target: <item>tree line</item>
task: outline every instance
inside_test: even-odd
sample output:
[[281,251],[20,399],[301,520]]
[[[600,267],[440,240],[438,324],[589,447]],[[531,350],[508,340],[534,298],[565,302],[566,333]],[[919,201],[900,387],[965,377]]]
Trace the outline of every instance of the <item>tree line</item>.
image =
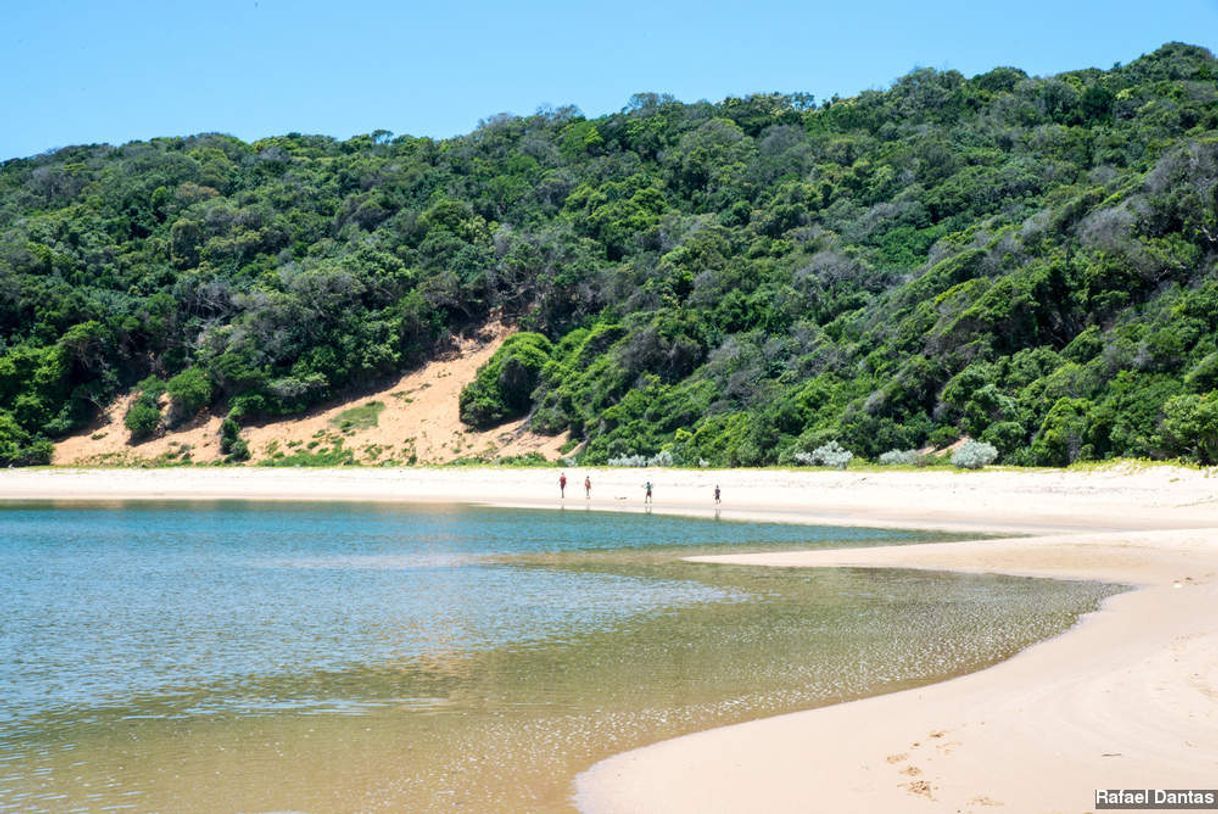
[[120,393],[139,391],[126,422],[137,436],[156,434],[207,410],[225,414],[226,448],[242,458],[241,423],[289,415],[426,362],[462,330],[498,315],[520,328],[461,397],[462,420],[481,428],[525,416],[537,432],[573,432],[585,463],[664,453],[680,464],[751,465],[791,463],[832,440],[865,458],[971,437],[993,445],[1007,464],[1050,465],[1127,456],[1218,462],[1218,64],[1205,49],[1171,43],[1129,64],[1036,78],[1006,66],[969,78],[955,71],[915,70],[884,89],[818,102],[806,94],[759,94],[710,104],[639,93],[618,113],[589,119],[572,107],[493,117],[465,136],[440,141],[378,132],[344,140],[295,133],[248,143],[220,134],[68,148],[0,164],[0,465],[46,463],[53,440],[84,426]]

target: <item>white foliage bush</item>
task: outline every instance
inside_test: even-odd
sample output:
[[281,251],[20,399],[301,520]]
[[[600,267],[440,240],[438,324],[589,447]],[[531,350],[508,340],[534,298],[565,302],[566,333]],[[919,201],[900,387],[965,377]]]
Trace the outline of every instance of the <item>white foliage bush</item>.
[[664,450],[651,457],[636,454],[620,456],[608,459],[607,464],[614,467],[632,467],[636,468],[657,467],[672,467],[675,462],[672,454],[669,450]]
[[804,466],[823,466],[844,469],[854,457],[853,453],[843,448],[836,440],[832,440],[810,452],[797,452],[793,454],[792,458],[796,464]]
[[645,456],[637,455],[626,455],[609,458],[607,462],[609,466],[620,467],[646,467],[648,458]]
[[957,467],[967,469],[979,469],[992,463],[998,458],[998,449],[989,443],[970,440],[953,452],[951,459],[952,464]]
[[917,463],[921,457],[917,451],[912,450],[891,450],[881,454],[878,458],[878,463],[885,466],[898,465],[913,465]]

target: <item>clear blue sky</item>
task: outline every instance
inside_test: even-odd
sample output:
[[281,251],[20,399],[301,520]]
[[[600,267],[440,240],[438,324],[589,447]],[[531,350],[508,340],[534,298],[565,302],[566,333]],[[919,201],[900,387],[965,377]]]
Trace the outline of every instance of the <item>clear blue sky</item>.
[[543,104],[576,104],[589,116],[620,109],[634,91],[668,92],[686,101],[769,90],[813,92],[818,98],[881,87],[916,66],[957,69],[969,76],[1000,64],[1016,65],[1034,74],[1126,62],[1173,39],[1218,49],[1218,0],[1161,0],[1157,2],[1063,0],[998,3],[985,0],[861,0],[827,3],[812,0],[694,1],[470,0],[466,3],[309,0],[205,0],[187,3],[125,0],[8,0],[0,19],[0,159],[29,155],[58,146],[218,131],[249,139],[295,131],[345,137],[382,128],[401,134],[444,136],[470,131],[480,119],[498,112],[530,113]]

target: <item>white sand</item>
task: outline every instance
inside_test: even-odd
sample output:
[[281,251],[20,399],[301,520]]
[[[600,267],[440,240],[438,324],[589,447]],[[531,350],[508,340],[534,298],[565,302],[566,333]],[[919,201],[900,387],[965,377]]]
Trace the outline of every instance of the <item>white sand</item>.
[[[0,470],[0,499],[189,499],[342,500],[390,502],[461,502],[534,507],[642,511],[643,482],[655,483],[655,512],[713,515],[712,490],[716,482],[723,487],[723,519],[770,519],[791,522],[1004,533],[1142,530],[1218,526],[1218,473],[1165,467],[1084,471],[1032,470],[853,472],[771,470],[605,470],[570,468],[566,501],[558,501],[558,469],[406,468],[279,469],[256,467],[195,467],[171,469],[93,469],[49,468]],[[593,499],[585,502],[581,483],[587,473],[593,480]]]
[[[603,761],[577,780],[579,808],[589,814],[616,812],[1092,812],[1095,788],[1214,788],[1218,777],[1218,515],[1210,481],[1194,473],[1174,475],[1150,492],[1145,488],[1163,473],[1144,472],[1113,481],[1059,474],[1051,494],[1033,497],[1036,490],[1003,489],[1007,512],[1024,511],[1029,527],[1056,523],[1054,498],[1073,494],[1081,516],[1094,517],[1097,504],[1110,505],[1098,526],[1142,528],[1153,522],[1172,530],[1099,532],[933,545],[696,558],[709,561],[791,567],[905,567],[1106,580],[1137,585],[1137,591],[1116,596],[1068,633],[984,671],[928,687],[700,733],[651,746]],[[919,525],[925,505],[907,505],[911,525]],[[993,481],[1011,485],[1034,480],[1007,474]],[[989,509],[981,505],[976,518],[983,525]],[[1108,496],[1089,488],[1103,480]]]
[[1095,787],[1218,787],[1218,479],[1208,472],[1157,467],[1091,471],[853,472],[591,470],[594,498],[585,502],[581,484],[589,470],[570,469],[567,501],[557,500],[557,470],[347,470],[187,469],[165,470],[11,470],[0,473],[0,499],[239,499],[417,501],[641,511],[643,481],[656,483],[656,511],[710,515],[713,484],[725,490],[721,517],[1028,534],[1034,537],[914,546],[718,557],[714,560],[774,566],[894,566],[1110,580],[1135,584],[1138,590],[1116,596],[1072,630],[987,670],[928,687],[699,733],[609,758],[577,780],[577,802],[585,812],[1090,812]]

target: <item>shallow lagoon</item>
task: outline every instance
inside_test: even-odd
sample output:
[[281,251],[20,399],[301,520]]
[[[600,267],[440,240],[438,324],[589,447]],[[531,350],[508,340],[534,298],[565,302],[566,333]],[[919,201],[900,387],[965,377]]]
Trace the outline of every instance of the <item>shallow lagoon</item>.
[[901,571],[766,569],[686,563],[677,558],[691,553],[923,541],[929,536],[886,531],[730,522],[620,513],[335,505],[212,503],[183,505],[13,506],[0,511],[0,810],[176,811],[567,810],[572,775],[608,754],[685,732],[919,684],[982,667],[1065,628],[1115,589],[1097,584]]

